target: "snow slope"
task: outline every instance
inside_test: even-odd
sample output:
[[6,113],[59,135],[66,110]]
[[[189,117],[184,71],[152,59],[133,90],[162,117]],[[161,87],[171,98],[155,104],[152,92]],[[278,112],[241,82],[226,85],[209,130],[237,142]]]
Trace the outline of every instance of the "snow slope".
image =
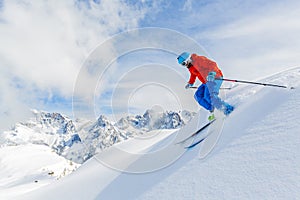
[[[297,147],[300,143],[299,129],[300,95],[299,91],[300,83],[300,68],[296,68],[259,80],[263,82],[267,82],[279,84],[288,84],[297,88],[293,90],[250,85],[240,85],[229,91],[226,100],[238,107],[225,121],[222,133],[216,145],[207,157],[200,159],[199,151],[205,144],[199,145],[193,149],[185,152],[182,146],[173,144],[181,137],[188,135],[197,127],[202,126],[198,122],[203,120],[206,116],[202,110],[189,124],[174,133],[167,131],[157,134],[153,133],[153,137],[125,141],[96,155],[72,174],[54,183],[20,196],[16,195],[19,199],[300,199],[300,152]],[[131,154],[120,154],[120,149],[124,150]],[[167,165],[162,163],[166,161],[173,164]],[[117,168],[126,171],[122,173]],[[159,169],[154,172],[150,169]],[[136,171],[140,173],[130,173]],[[155,155],[154,159],[151,155]]]
[[169,177],[142,194],[138,199],[233,199],[300,199],[300,154],[299,150],[300,140],[299,132],[300,128],[299,120],[300,102],[299,84],[300,80],[300,69],[298,68],[264,79],[267,81],[273,80],[278,83],[288,83],[299,88],[294,90],[284,90],[276,88],[268,88],[253,86],[246,86],[239,89],[228,95],[228,99],[233,102],[240,104],[238,109],[226,120],[223,131],[217,146],[211,154],[203,160],[196,159],[191,161]]
[[41,187],[50,183],[70,173],[76,169],[79,165],[72,162],[66,160],[62,157],[59,156],[44,145],[40,145],[26,144],[27,145],[12,146],[8,146],[0,148],[0,161],[1,165],[0,176],[0,199],[13,199],[17,196],[22,196],[22,194],[26,193]]

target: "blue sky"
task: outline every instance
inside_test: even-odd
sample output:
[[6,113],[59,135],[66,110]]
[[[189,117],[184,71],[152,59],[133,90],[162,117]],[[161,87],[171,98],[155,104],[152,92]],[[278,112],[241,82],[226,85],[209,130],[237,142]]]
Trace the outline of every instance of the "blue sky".
[[[72,101],[74,88],[79,72],[91,53],[116,34],[133,29],[147,27],[159,27],[177,31],[193,39],[206,51],[208,56],[217,61],[227,78],[255,80],[289,68],[299,66],[300,48],[300,26],[299,22],[300,14],[300,2],[295,0],[282,1],[234,0],[225,1],[221,0],[206,1],[190,0],[171,1],[163,0],[152,1],[148,0],[138,1],[111,1],[107,0],[95,1],[44,1],[14,0],[0,1],[0,88],[2,92],[0,100],[0,118],[4,126],[19,120],[15,113],[23,113],[18,116],[27,116],[26,111],[30,108],[53,111],[59,111],[72,115]],[[174,84],[178,87],[184,87],[188,74],[176,64],[176,59],[172,60],[172,54],[168,53],[162,54],[158,52],[145,52],[137,56],[116,59],[112,66],[118,72],[128,70],[135,65],[145,65],[151,63],[166,65],[171,69],[176,71],[181,76],[169,77],[169,85]],[[111,95],[101,95],[102,90],[106,94],[113,94],[114,85],[118,82],[113,79],[95,95],[95,116],[109,112]],[[186,98],[182,104],[194,110],[193,92],[177,91],[178,95]],[[126,105],[131,110],[141,111],[148,105],[140,102],[134,102],[142,107],[136,108],[132,105]],[[118,46],[114,43],[106,53],[113,55]],[[175,45],[182,46],[186,50],[182,41],[166,41]],[[156,101],[163,107],[169,108],[170,102]],[[148,87],[149,91],[144,91],[155,96],[155,89]],[[132,77],[132,86],[125,89],[134,90],[134,77]],[[156,103],[153,99],[149,103],[150,109]],[[155,76],[156,72],[148,72],[148,76]],[[138,99],[138,95],[132,94],[132,99]],[[146,60],[151,57],[155,62]],[[134,62],[138,58],[141,62]],[[82,95],[85,95],[83,87]]]

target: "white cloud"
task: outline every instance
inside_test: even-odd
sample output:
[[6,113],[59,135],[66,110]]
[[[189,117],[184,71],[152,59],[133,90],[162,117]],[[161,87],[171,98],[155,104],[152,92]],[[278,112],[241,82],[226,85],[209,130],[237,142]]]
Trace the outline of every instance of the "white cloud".
[[183,6],[182,10],[185,11],[189,12],[192,11],[193,7],[193,0],[186,0],[183,5]]
[[[38,105],[41,92],[51,95],[54,93],[68,98],[72,96],[74,84],[81,66],[88,55],[97,45],[105,40],[110,36],[120,31],[132,28],[137,27],[139,21],[144,15],[147,10],[143,7],[138,9],[134,6],[130,5],[123,1],[117,1],[103,0],[98,3],[91,1],[46,1],[13,0],[4,2],[0,12],[0,52],[1,72],[6,71],[0,74],[2,92],[5,91],[5,98],[1,98],[1,110],[21,110],[20,107],[27,108],[29,100],[31,106]],[[22,90],[13,83],[16,78],[20,81]],[[17,98],[18,92],[22,91],[22,98]]]
[[39,87],[43,89],[56,88],[64,95],[70,95],[72,92],[73,85],[80,66],[88,53],[98,44],[105,39],[112,33],[137,26],[138,19],[143,15],[132,10],[132,8],[121,2],[117,1],[103,1],[99,4],[90,2],[90,9],[83,3],[76,3],[72,1],[35,1],[34,3],[30,1],[7,1],[4,5],[3,11],[1,17],[5,23],[0,24],[1,31],[0,34],[1,45],[0,52],[1,58],[5,58],[10,64],[13,74],[27,81],[33,82]]

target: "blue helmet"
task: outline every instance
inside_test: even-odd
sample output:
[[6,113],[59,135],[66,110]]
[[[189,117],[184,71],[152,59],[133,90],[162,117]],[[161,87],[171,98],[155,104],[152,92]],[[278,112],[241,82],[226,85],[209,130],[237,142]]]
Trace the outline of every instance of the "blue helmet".
[[184,62],[185,61],[190,57],[190,53],[186,52],[181,53],[178,57],[177,56],[178,63],[182,65]]

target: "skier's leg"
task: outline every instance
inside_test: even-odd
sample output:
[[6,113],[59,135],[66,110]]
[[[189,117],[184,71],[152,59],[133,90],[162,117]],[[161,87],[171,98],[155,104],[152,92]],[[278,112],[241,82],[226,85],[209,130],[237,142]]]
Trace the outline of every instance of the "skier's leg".
[[218,109],[223,111],[225,115],[227,115],[231,113],[233,111],[234,107],[225,102],[221,100],[219,96],[218,96],[220,88],[222,84],[223,80],[216,80],[212,82],[208,84],[210,84],[211,98],[212,105]]
[[219,79],[214,81],[215,83],[214,89],[214,93],[217,93],[218,96],[219,92],[221,86],[223,82],[223,80]]
[[195,93],[194,97],[195,99],[199,104],[200,105],[205,108],[205,109],[210,111],[213,110],[213,107],[210,100],[210,96],[209,94],[207,98],[207,88],[205,84],[202,84]]
[[208,101],[211,106],[211,109],[208,111],[210,111],[210,115],[208,116],[208,120],[211,121],[214,119],[215,119],[214,112],[215,107],[214,106],[212,103],[211,98],[211,94],[210,96],[211,90],[210,92],[209,87],[211,87],[211,86],[206,84],[205,90],[204,93],[204,98],[206,101],[207,103]]

